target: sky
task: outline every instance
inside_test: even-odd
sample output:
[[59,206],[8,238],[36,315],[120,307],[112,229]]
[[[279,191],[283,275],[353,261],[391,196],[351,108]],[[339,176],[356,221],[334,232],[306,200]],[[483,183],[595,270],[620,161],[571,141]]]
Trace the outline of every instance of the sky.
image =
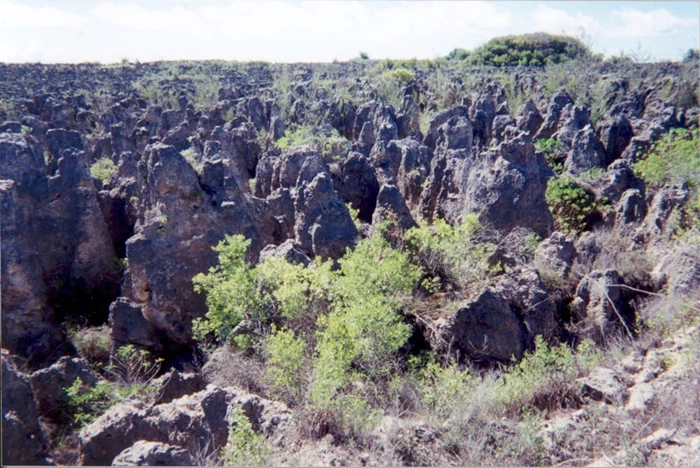
[[689,48],[700,48],[700,2],[634,2],[464,1],[460,2],[376,1],[330,1],[148,0],[103,1],[75,0],[0,0],[0,62],[117,62],[123,59],[144,61],[188,59],[257,60],[287,62],[312,62],[353,59],[364,51],[372,58],[432,58],[445,55],[457,47],[472,49],[497,36],[539,31],[584,37],[593,50],[609,56],[626,53],[657,60],[679,60]]

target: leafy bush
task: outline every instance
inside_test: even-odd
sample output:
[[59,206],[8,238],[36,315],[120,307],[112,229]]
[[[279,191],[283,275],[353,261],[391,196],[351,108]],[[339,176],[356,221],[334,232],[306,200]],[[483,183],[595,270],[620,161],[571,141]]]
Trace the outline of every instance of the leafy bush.
[[561,141],[554,139],[539,139],[535,141],[535,149],[543,153],[546,160],[551,169],[557,173],[561,173],[563,169],[563,165],[565,157],[563,150],[563,145]]
[[644,178],[647,183],[656,187],[669,184],[681,184],[686,183],[694,191],[700,187],[700,130],[672,129],[665,136],[653,145],[653,149],[634,165],[634,169],[637,174]]
[[463,221],[459,226],[453,227],[441,219],[437,219],[432,226],[423,226],[410,229],[404,236],[404,240],[408,249],[428,271],[434,277],[443,278],[454,284],[463,285],[475,279],[482,278],[490,269],[488,262],[488,256],[495,250],[495,246],[490,243],[477,241],[477,236],[484,229],[478,220],[478,214],[471,213],[464,216]]
[[265,466],[269,454],[269,450],[265,443],[263,436],[255,432],[250,421],[241,407],[236,407],[231,414],[229,422],[230,426],[227,444],[222,448],[221,455],[226,466]]
[[576,233],[583,231],[588,223],[589,217],[597,209],[598,205],[593,201],[593,197],[577,184],[569,177],[551,178],[548,183],[545,196],[550,209],[559,228],[567,232]]
[[101,181],[103,185],[108,183],[112,175],[116,172],[117,168],[115,164],[109,157],[104,157],[99,159],[90,166],[90,171],[91,176]]
[[304,145],[312,146],[316,150],[320,152],[328,162],[332,162],[344,159],[347,155],[351,148],[351,143],[345,138],[340,135],[336,129],[332,128],[325,130],[321,128],[308,126],[301,126],[294,130],[287,130],[283,136],[275,144],[277,148],[284,152],[288,152]]
[[578,39],[563,35],[553,35],[542,33],[512,35],[493,38],[483,45],[474,50],[468,58],[468,62],[473,65],[498,66],[543,66],[549,64],[561,63],[581,57],[591,56],[589,49]]
[[219,341],[230,342],[234,339],[233,330],[245,318],[262,316],[263,312],[253,272],[245,263],[245,253],[251,241],[240,235],[226,236],[223,241],[212,249],[218,253],[218,264],[210,269],[207,274],[200,273],[193,278],[194,290],[199,293],[206,292],[207,313],[205,319],[194,319],[193,324],[193,334],[196,340],[204,340],[209,334],[213,334]]
[[462,48],[455,48],[446,56],[446,60],[453,61],[463,61],[467,59],[472,53],[466,49]]
[[535,350],[526,354],[520,362],[509,369],[503,376],[496,389],[498,402],[505,407],[520,408],[532,400],[536,393],[558,382],[567,383],[579,377],[599,363],[603,355],[595,349],[595,344],[588,339],[579,345],[576,353],[565,344],[553,347],[548,346],[539,334],[535,341]]
[[448,420],[457,415],[463,413],[463,405],[468,404],[470,394],[475,388],[475,382],[469,370],[460,370],[455,363],[443,368],[437,362],[430,362],[423,370],[419,376],[419,389],[424,407],[435,421],[441,422]]
[[106,383],[99,383],[95,386],[91,388],[87,388],[79,377],[71,385],[65,389],[68,396],[68,411],[73,417],[73,422],[79,427],[89,424],[108,409],[116,402],[115,389],[114,384]]
[[304,389],[303,369],[305,368],[305,341],[294,336],[294,333],[288,330],[280,330],[268,337],[266,343],[266,366],[265,373],[266,379],[271,388],[272,392],[288,402],[293,402],[300,398]]
[[403,88],[414,79],[415,75],[413,71],[402,67],[383,72],[377,83],[377,91],[379,95],[384,101],[393,106],[394,109],[399,109],[401,105],[403,96],[402,95]]
[[333,397],[351,382],[363,375],[373,379],[387,373],[388,358],[407,342],[411,327],[403,322],[398,312],[412,292],[421,274],[420,269],[411,264],[406,253],[392,249],[386,240],[378,235],[359,242],[354,251],[348,253],[340,261],[340,269],[331,287],[333,309],[330,315],[319,317],[319,325],[322,329],[316,351],[315,367],[316,377],[311,392],[312,400],[323,406],[329,403]]

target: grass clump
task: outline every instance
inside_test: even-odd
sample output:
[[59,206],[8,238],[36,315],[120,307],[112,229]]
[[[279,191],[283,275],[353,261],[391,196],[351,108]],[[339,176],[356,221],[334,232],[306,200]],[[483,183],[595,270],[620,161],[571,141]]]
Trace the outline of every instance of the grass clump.
[[415,73],[407,68],[402,67],[384,71],[379,77],[376,84],[377,88],[377,92],[381,98],[395,109],[399,109],[401,105],[403,96],[402,97],[403,88],[409,83],[414,80]]
[[230,428],[227,442],[221,452],[221,458],[223,459],[225,466],[265,466],[269,453],[269,449],[265,444],[263,436],[255,432],[250,421],[241,407],[236,407],[231,414],[229,420]]
[[155,395],[155,390],[150,384],[159,371],[162,360],[153,358],[147,351],[139,349],[132,345],[121,346],[112,358],[111,363],[104,367],[105,374],[109,377],[110,381],[101,381],[91,387],[87,386],[79,377],[68,387],[64,389],[68,398],[67,411],[73,425],[79,428],[92,422],[114,405],[126,399],[133,398],[151,400]]
[[276,147],[285,153],[305,145],[309,145],[322,154],[325,160],[330,163],[340,161],[346,157],[351,148],[351,144],[347,139],[340,135],[336,129],[332,128],[324,130],[310,126],[301,126],[293,130],[286,130],[284,136],[275,142]]
[[448,284],[462,286],[471,281],[482,278],[492,270],[488,262],[489,255],[494,252],[496,246],[488,242],[479,242],[478,238],[484,229],[478,220],[478,214],[471,213],[464,216],[462,223],[452,228],[445,220],[437,219],[432,226],[423,226],[411,229],[404,235],[404,240],[408,249],[416,260],[435,278],[440,278]]
[[90,173],[93,178],[100,180],[103,185],[107,184],[112,176],[117,170],[117,166],[115,164],[109,157],[104,157],[99,159],[92,164],[90,168]]
[[535,149],[540,152],[542,152],[549,166],[555,173],[559,174],[563,171],[563,167],[565,156],[563,149],[563,145],[561,141],[554,139],[539,139],[535,141]]
[[695,192],[700,186],[700,130],[696,129],[689,130],[685,129],[671,129],[663,138],[656,142],[652,149],[640,160],[634,164],[634,171],[649,184],[655,187],[672,184],[686,184]]

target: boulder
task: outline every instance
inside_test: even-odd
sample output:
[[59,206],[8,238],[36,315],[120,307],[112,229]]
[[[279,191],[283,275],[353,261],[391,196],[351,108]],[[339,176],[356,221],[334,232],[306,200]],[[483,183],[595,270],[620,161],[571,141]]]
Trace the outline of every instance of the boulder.
[[65,409],[69,401],[65,388],[71,386],[78,378],[86,385],[92,387],[97,383],[98,378],[83,359],[77,358],[64,357],[50,367],[39,370],[31,374],[30,382],[40,414],[52,421],[66,423]]
[[140,441],[158,442],[179,447],[192,454],[204,451],[217,452],[227,442],[230,414],[236,406],[242,408],[255,430],[269,437],[283,432],[289,423],[290,412],[283,404],[265,400],[234,388],[221,388],[210,385],[205,390],[159,405],[147,405],[138,401],[130,401],[114,406],[96,420],[80,431],[80,462],[84,465],[107,465],[112,463],[119,454]]
[[296,242],[301,246],[306,253],[325,258],[338,258],[345,254],[347,248],[355,245],[359,235],[345,204],[341,202],[333,188],[330,176],[325,173],[320,173],[308,184],[304,180],[298,190],[298,197],[295,201],[296,220],[294,229]]
[[624,403],[628,396],[627,387],[619,374],[610,369],[600,367],[595,369],[587,376],[582,378],[578,381],[581,386],[581,389],[584,396],[588,396],[594,400],[599,401],[605,401],[606,403],[620,405]]
[[133,445],[125,449],[115,457],[111,464],[113,466],[191,466],[195,465],[193,458],[189,452],[179,447],[164,443],[141,440]]
[[292,264],[300,264],[306,266],[312,262],[307,255],[302,250],[299,245],[295,244],[293,240],[289,239],[278,246],[272,244],[265,247],[260,254],[260,263],[263,263],[271,258],[283,258],[288,262]]
[[[99,314],[116,295],[120,274],[111,237],[103,218],[96,189],[89,173],[87,155],[72,149],[64,149],[55,162],[55,171],[49,178],[40,147],[20,134],[0,134],[0,173],[3,216],[2,230],[3,342],[12,352],[31,357],[33,362],[40,363],[51,353],[55,359],[61,355],[55,352],[63,338],[55,327],[56,318],[80,313],[90,321],[105,319]],[[54,142],[56,152],[65,144],[57,135]],[[53,307],[47,307],[50,300]]]
[[522,131],[516,134],[509,133],[503,142],[478,156],[467,149],[444,149],[438,152],[432,161],[430,177],[420,199],[420,211],[425,219],[444,218],[455,225],[465,213],[478,212],[481,223],[507,233],[515,227],[528,227],[541,236],[546,236],[552,231],[553,221],[544,196],[547,180],[551,172],[543,158],[536,155],[531,137]]
[[534,137],[536,139],[547,139],[552,137],[557,130],[563,109],[568,105],[574,104],[571,98],[565,90],[561,89],[551,98],[547,113],[542,123]]
[[[191,325],[194,318],[203,316],[206,310],[204,296],[194,293],[192,277],[207,270],[217,262],[217,254],[210,248],[228,235],[241,234],[253,241],[246,255],[249,261],[255,261],[264,246],[274,242],[278,228],[264,200],[256,199],[230,186],[224,190],[225,198],[219,206],[213,206],[209,197],[200,185],[196,172],[178,151],[170,146],[158,144],[148,148],[147,155],[148,164],[143,167],[146,182],[141,196],[144,212],[135,226],[135,233],[126,243],[128,266],[122,292],[124,299],[121,304],[112,309],[111,319],[113,324],[126,324],[133,320],[143,325],[139,315],[143,316],[158,337],[158,342],[154,349],[177,349],[191,345]],[[153,335],[147,326],[137,330],[121,329],[143,341],[151,343]],[[113,340],[117,342],[123,339],[116,335]],[[120,318],[119,314],[129,314]]]
[[572,142],[572,148],[565,162],[564,167],[567,172],[577,175],[595,168],[603,168],[607,166],[607,160],[604,149],[591,126],[588,126],[577,132]]
[[620,285],[624,284],[623,279],[616,270],[610,269],[606,270],[597,270],[589,274],[580,281],[577,287],[574,299],[571,303],[571,308],[574,314],[580,336],[584,336],[592,339],[598,343],[605,343],[608,337],[617,332],[621,332],[631,336],[634,319],[634,313],[628,305],[629,295]]
[[565,279],[568,278],[571,266],[576,256],[576,249],[573,242],[564,233],[558,232],[554,232],[551,236],[540,243],[535,253],[534,263],[540,269],[546,269],[555,272]]
[[39,422],[39,416],[31,385],[28,376],[19,371],[14,364],[9,353],[3,348],[2,354],[2,465],[30,465],[47,464],[45,459],[47,446],[45,434]]
[[398,240],[402,239],[405,232],[414,227],[418,226],[413,218],[405,201],[398,189],[395,185],[383,185],[379,192],[377,200],[377,205],[372,220],[373,227],[386,221],[389,225],[390,234]]
[[334,177],[334,185],[340,198],[347,203],[350,203],[354,208],[358,210],[358,218],[365,222],[371,221],[372,216],[376,203],[377,196],[379,191],[379,186],[374,169],[367,158],[360,153],[356,152],[351,152],[346,159],[341,162],[340,175]]
[[414,207],[418,204],[422,188],[430,171],[430,162],[431,158],[429,148],[410,138],[402,140],[395,140],[381,147],[375,146],[372,151],[373,163],[377,171],[380,184],[389,184],[396,185],[409,206]]
[[202,376],[200,373],[182,373],[176,370],[172,370],[152,381],[150,385],[155,388],[156,397],[155,404],[168,403],[178,398],[204,390],[206,385]]
[[513,358],[519,360],[526,349],[526,337],[521,322],[506,298],[501,294],[490,288],[486,288],[477,297],[462,304],[453,315],[438,324],[440,332],[440,342],[447,351],[447,346],[456,354],[460,360],[467,358],[477,361],[486,361],[509,362]]
[[517,119],[516,123],[519,129],[527,132],[534,136],[544,120],[532,99],[530,99],[521,105],[517,112]]
[[611,115],[607,114],[596,126],[596,131],[605,149],[606,157],[608,161],[615,161],[622,155],[625,149],[629,144],[634,135],[632,126],[627,118],[623,114]]

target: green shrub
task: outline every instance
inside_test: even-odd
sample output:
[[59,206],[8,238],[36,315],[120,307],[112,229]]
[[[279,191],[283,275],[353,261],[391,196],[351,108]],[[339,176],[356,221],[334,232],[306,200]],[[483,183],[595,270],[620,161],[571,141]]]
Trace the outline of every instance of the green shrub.
[[470,394],[475,388],[475,381],[471,374],[468,370],[460,370],[454,362],[447,367],[441,367],[437,362],[430,362],[421,372],[418,379],[418,385],[423,405],[432,419],[439,423],[461,416],[464,412],[464,406],[468,404]]
[[194,319],[193,324],[193,334],[196,340],[204,340],[209,334],[213,334],[218,341],[225,342],[233,342],[235,338],[233,332],[236,327],[244,318],[260,317],[264,314],[253,271],[245,264],[245,253],[251,241],[240,235],[226,236],[223,241],[212,249],[218,253],[218,264],[210,269],[207,274],[200,273],[193,278],[194,290],[199,293],[206,292],[206,298],[207,310],[205,319]]
[[68,397],[68,412],[72,416],[74,424],[81,427],[90,423],[106,411],[116,402],[115,385],[108,383],[99,383],[91,388],[87,388],[79,377],[77,378],[71,386],[64,388]]
[[551,169],[558,174],[562,172],[565,156],[563,152],[563,145],[561,141],[554,139],[539,139],[535,141],[535,149],[543,153],[546,160]]
[[340,135],[336,129],[332,129],[325,131],[316,127],[305,125],[293,130],[286,130],[284,136],[275,142],[276,147],[284,152],[288,152],[305,145],[311,146],[316,150],[320,152],[328,162],[335,162],[344,159],[351,149],[351,143],[345,138]]
[[305,349],[306,343],[301,339],[295,337],[293,332],[288,330],[280,330],[270,335],[267,339],[265,348],[266,354],[266,360],[265,377],[274,394],[288,402],[295,402],[301,397],[304,390],[303,370],[305,369]]
[[226,466],[265,466],[269,453],[269,449],[266,445],[263,436],[255,432],[250,421],[241,407],[236,407],[231,414],[229,422],[230,426],[228,438],[226,445],[221,449],[221,456]]
[[106,185],[109,181],[112,175],[117,171],[117,167],[111,159],[107,157],[104,157],[99,159],[91,165],[90,170],[91,176],[101,181],[103,185]]
[[535,350],[526,354],[520,362],[507,370],[496,388],[497,401],[502,406],[520,408],[531,400],[536,393],[558,382],[569,383],[579,377],[599,363],[602,358],[601,352],[595,349],[595,344],[589,340],[583,341],[575,352],[565,344],[553,347],[548,346],[539,334],[535,341]]
[[696,191],[700,185],[700,130],[672,129],[665,136],[654,144],[650,152],[646,154],[643,158],[634,164],[634,171],[650,185],[656,187],[671,184],[687,184],[691,190]]
[[339,429],[343,435],[352,439],[356,439],[360,438],[373,429],[381,420],[381,411],[373,409],[363,398],[353,395],[340,395],[329,404],[329,408],[332,412]]
[[467,59],[471,54],[471,52],[463,48],[455,48],[446,56],[446,60],[453,61],[463,61]]
[[495,249],[494,244],[483,242],[477,242],[476,236],[484,229],[479,222],[477,214],[473,213],[464,216],[463,221],[459,226],[453,227],[441,219],[437,219],[432,226],[423,226],[410,229],[404,236],[404,240],[408,249],[417,260],[435,277],[439,277],[459,285],[464,285],[470,281],[484,277],[491,269],[488,263],[488,258]]
[[589,217],[599,206],[594,202],[592,196],[579,186],[569,177],[551,178],[548,183],[545,196],[548,204],[556,223],[560,229],[570,233],[577,233],[583,231],[588,223]]
[[586,171],[580,174],[579,174],[578,178],[583,181],[590,182],[594,182],[602,178],[605,173],[604,169],[600,168],[593,168]]
[[340,268],[331,289],[333,308],[331,314],[319,318],[320,333],[316,353],[315,365],[316,377],[311,391],[312,399],[322,406],[327,403],[348,384],[364,375],[370,378],[386,375],[390,358],[407,340],[410,334],[410,326],[403,322],[398,312],[412,292],[420,276],[420,269],[411,264],[406,253],[392,249],[386,240],[378,235],[359,242],[354,251],[348,253],[340,261]]
[[532,33],[534,34],[512,35],[493,38],[483,45],[474,50],[468,57],[468,62],[473,65],[498,66],[540,66],[565,62],[574,59],[591,55],[589,49],[578,39],[563,35],[553,35],[542,33]]
[[526,235],[524,240],[525,242],[525,248],[528,253],[534,254],[542,240],[542,239],[537,233],[531,233]]
[[402,92],[404,87],[415,78],[415,72],[402,67],[383,72],[376,83],[378,95],[387,103],[391,105],[395,109],[399,109],[403,100]]

